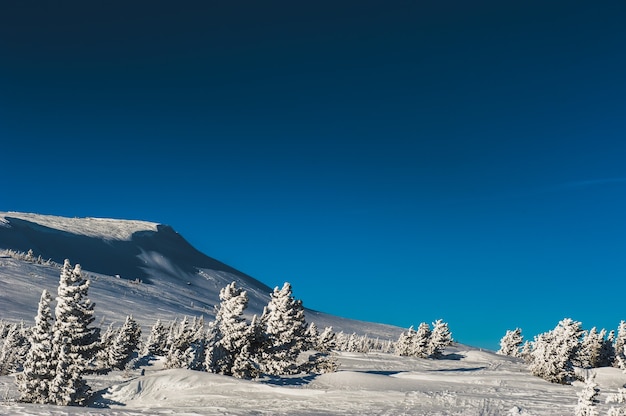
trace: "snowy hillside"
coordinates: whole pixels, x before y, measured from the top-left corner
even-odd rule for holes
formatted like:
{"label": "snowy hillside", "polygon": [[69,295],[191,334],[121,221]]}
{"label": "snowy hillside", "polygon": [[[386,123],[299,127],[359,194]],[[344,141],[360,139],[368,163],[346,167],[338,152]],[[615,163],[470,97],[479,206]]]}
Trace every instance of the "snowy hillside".
{"label": "snowy hillside", "polygon": [[[439,359],[399,356],[379,351],[332,353],[339,365],[338,371],[324,374],[263,375],[256,379],[248,380],[201,371],[177,368],[165,369],[163,357],[148,356],[140,359],[131,367],[104,375],[89,374],[84,377],[94,393],[88,408],[19,403],[14,374],[0,376],[0,415],[158,415],[173,414],[206,415],[572,415],[583,387],[579,380],[569,385],[554,384],[532,375],[522,360],[453,343]],[[83,271],[90,280],[89,296],[95,303],[96,323],[121,325],[130,313],[143,328],[144,340],[155,320],[170,321],[175,318],[203,316],[206,322],[213,320],[220,289],[234,281],[249,294],[248,316],[260,313],[269,300],[270,288],[259,281],[197,251],[169,226],[147,222],[88,218],[67,218],[17,213],[0,213],[0,318],[11,322],[22,321],[31,326],[43,288],[56,295],[61,265],[64,258],[83,265]],[[581,376],[595,374],[600,393],[596,407],[600,414],[626,415],[626,389],[619,404],[618,394],[626,382],[626,375],[620,369],[605,367],[578,371]],[[402,329],[384,325],[349,320],[306,309],[306,320],[321,327],[333,326],[334,330],[396,340]],[[31,249],[33,257],[27,259],[13,251],[26,252]]]}
{"label": "snowy hillside", "polygon": [[[250,299],[247,314],[260,314],[267,303],[272,288],[247,275],[196,250],[170,226],[141,221],[88,218],[70,218],[3,211],[0,215],[0,248],[26,252],[33,249],[33,254],[60,264],[68,257],[73,264],[79,263],[92,280],[91,297],[96,303],[96,317],[106,323],[123,321],[126,315],[131,313],[146,328],[158,319],[167,320],[183,316],[204,316],[207,321],[213,318],[220,289],[234,281],[247,292]],[[5,255],[0,261],[0,283],[5,289],[0,292],[0,317],[4,319],[32,321],[42,289],[55,293],[59,277],[59,269],[52,266],[35,264],[16,260]],[[307,319],[320,327],[331,326],[338,331],[351,332],[384,338],[396,338],[402,329],[394,327],[345,319],[307,309]],[[297,298],[297,286],[294,291]]]}

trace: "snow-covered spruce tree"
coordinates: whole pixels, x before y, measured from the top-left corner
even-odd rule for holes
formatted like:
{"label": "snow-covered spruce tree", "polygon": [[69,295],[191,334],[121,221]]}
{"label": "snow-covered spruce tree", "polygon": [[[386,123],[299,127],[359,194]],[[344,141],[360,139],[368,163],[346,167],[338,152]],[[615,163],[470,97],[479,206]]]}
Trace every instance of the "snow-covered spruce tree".
{"label": "snow-covered spruce tree", "polygon": [[395,353],[399,356],[413,356],[414,345],[416,338],[416,333],[412,326],[406,331],[401,333],[396,343],[396,348]]}
{"label": "snow-covered spruce tree", "polygon": [[451,334],[449,330],[448,324],[439,319],[433,323],[433,327],[429,343],[429,356],[433,358],[440,358],[443,354],[443,352],[447,346],[449,346],[452,342],[452,338]]}
{"label": "snow-covered spruce tree", "polygon": [[578,402],[575,408],[575,416],[600,416],[595,405],[599,402],[597,398],[599,393],[599,389],[597,384],[595,381],[595,374],[586,379],[583,389],[577,394],[578,398]]}
{"label": "snow-covered spruce tree", "polygon": [[293,299],[291,284],[287,282],[282,289],[275,288],[266,309],[266,313],[261,318],[267,338],[267,343],[264,349],[261,365],[263,372],[272,375],[292,374],[298,371],[296,363],[297,357],[304,350],[306,343],[305,331],[307,327],[304,314],[304,309],[300,300]]}
{"label": "snow-covered spruce tree", "polygon": [[138,348],[141,336],[141,329],[135,320],[131,316],[127,316],[125,321],[111,345],[108,351],[110,367],[116,369],[123,369],[128,362],[132,359],[133,352]]}
{"label": "snow-covered spruce tree", "polygon": [[515,357],[520,357],[521,353],[520,348],[523,343],[523,339],[522,332],[520,328],[516,328],[515,330],[507,330],[504,336],[500,341],[500,348],[497,352],[497,354]]}
{"label": "snow-covered spruce tree", "polygon": [[532,350],[534,343],[530,341],[526,340],[523,344],[521,349],[520,356],[524,361],[526,364],[530,364],[532,361]]}
{"label": "snow-covered spruce tree", "polygon": [[22,372],[16,375],[17,388],[20,393],[20,401],[24,402],[44,404],[48,402],[49,389],[52,380],[55,374],[55,370],[52,366],[52,315],[50,305],[52,298],[47,290],[43,290],[38,307],[37,315],[35,318],[35,325],[30,332],[29,339],[31,346],[27,353]]}
{"label": "snow-covered spruce tree", "polygon": [[89,387],[82,377],[84,370],[84,359],[77,353],[69,352],[70,348],[70,344],[62,344],[58,357],[56,361],[55,376],[51,382],[49,390],[48,403],[64,406],[73,405],[84,405],[89,393]]}
{"label": "snow-covered spruce tree", "polygon": [[[83,277],[81,269],[79,264],[72,268],[70,262],[66,259],[62,268],[59,281],[57,303],[55,310],[55,321],[53,327],[53,357],[52,364],[56,366],[55,378],[50,389],[50,402],[54,404],[83,404],[89,393],[89,388],[81,376],[87,371],[88,364],[94,357],[98,347],[98,330],[90,327],[94,319],[94,305],[88,297],[89,281]],[[71,383],[66,386],[62,383]]]}
{"label": "snow-covered spruce tree", "polygon": [[193,324],[189,322],[189,319],[185,316],[181,322],[169,338],[171,339],[171,344],[165,360],[165,368],[183,368],[198,369],[202,367],[202,362],[204,359],[204,351],[205,341]]}
{"label": "snow-covered spruce tree", "polygon": [[53,328],[53,343],[55,354],[60,355],[61,345],[68,345],[68,353],[77,353],[87,362],[93,358],[95,352],[98,348],[99,334],[98,329],[90,326],[95,319],[94,314],[95,305],[88,297],[88,290],[90,286],[90,281],[84,278],[79,263],[72,268],[70,262],[66,259],[61,271],[58,289],[57,304],[55,308],[55,320]]}
{"label": "snow-covered spruce tree", "polygon": [[585,331],[580,347],[577,354],[577,357],[574,363],[577,366],[583,368],[594,368],[599,367],[600,361],[600,356],[606,331],[602,330],[599,334],[596,327],[592,327],[590,331]]}
{"label": "snow-covered spruce tree", "polygon": [[583,332],[581,328],[581,323],[568,318],[559,322],[557,326],[552,330],[535,337],[531,354],[531,362],[529,367],[532,374],[554,383],[566,384],[570,384],[575,378],[573,363],[576,358],[580,344],[580,338]]}
{"label": "snow-covered spruce tree", "polygon": [[423,322],[418,326],[418,330],[416,331],[415,340],[413,348],[413,355],[420,358],[427,358],[429,354],[429,349],[430,341],[432,333],[430,327],[427,323]]}
{"label": "snow-covered spruce tree", "polygon": [[167,356],[175,342],[177,335],[178,330],[179,332],[179,324],[177,318],[176,318],[167,325],[167,334],[164,349],[165,356]]}
{"label": "snow-covered spruce tree", "polygon": [[622,320],[619,324],[614,346],[615,352],[615,359],[614,366],[624,370],[626,369],[626,351],[624,347],[626,346],[626,321]]}
{"label": "snow-covered spruce tree", "polygon": [[316,324],[313,321],[308,327],[305,333],[305,335],[307,340],[308,348],[310,348],[314,349],[319,343],[319,338],[320,334]]}
{"label": "snow-covered spruce tree", "polygon": [[602,342],[602,347],[600,351],[599,367],[608,367],[612,366],[615,361],[615,350],[614,346],[615,338],[615,331],[611,330],[606,337],[605,336]]}
{"label": "snow-covered spruce tree", "polygon": [[323,332],[319,335],[317,344],[315,347],[316,350],[327,353],[331,352],[336,346],[336,338],[337,338],[336,334],[330,326],[325,328]]}
{"label": "snow-covered spruce tree", "polygon": [[[211,323],[211,338],[208,343],[205,365],[207,370],[218,374],[233,375],[232,369],[240,353],[246,356],[239,359],[252,360],[251,346],[247,334],[248,325],[242,315],[248,304],[247,293],[237,286],[234,281],[221,290],[219,296],[221,301],[215,317],[215,321]],[[238,368],[246,365],[242,362],[238,362]],[[239,371],[236,373],[241,374],[246,371]]]}
{"label": "snow-covered spruce tree", "polygon": [[[329,343],[332,343],[332,339],[333,335],[332,331],[320,334],[315,323],[313,321],[309,326],[306,332],[306,344],[303,348],[316,352],[309,353],[308,360],[300,365],[300,370],[307,373],[312,373],[319,374],[337,371],[338,365],[337,360],[331,353],[331,348]],[[322,334],[325,338],[323,341],[322,339]],[[327,344],[322,344],[323,342]]]}
{"label": "snow-covered spruce tree", "polygon": [[94,358],[96,359],[92,360],[94,367],[94,372],[101,374],[107,374],[112,368],[110,364],[109,354],[112,344],[119,334],[120,328],[115,328],[113,324],[110,324],[104,332],[101,332],[97,350]]}
{"label": "snow-covered spruce tree", "polygon": [[347,339],[346,347],[346,351],[349,352],[359,352],[359,340],[357,335],[354,331]]}
{"label": "snow-covered spruce tree", "polygon": [[26,336],[27,331],[24,327],[22,322],[19,324],[9,324],[8,331],[0,349],[0,375],[6,375],[20,370],[25,360],[28,349],[30,345]]}
{"label": "snow-covered spruce tree", "polygon": [[237,378],[248,379],[252,379],[257,377],[261,374],[260,365],[264,349],[266,345],[267,337],[265,333],[260,319],[255,314],[246,330],[245,338],[246,336],[247,343],[236,357],[232,369],[232,375]]}
{"label": "snow-covered spruce tree", "polygon": [[166,347],[168,332],[168,330],[166,326],[162,324],[161,320],[159,318],[151,328],[151,331],[145,343],[142,351],[143,355],[164,355],[166,352]]}

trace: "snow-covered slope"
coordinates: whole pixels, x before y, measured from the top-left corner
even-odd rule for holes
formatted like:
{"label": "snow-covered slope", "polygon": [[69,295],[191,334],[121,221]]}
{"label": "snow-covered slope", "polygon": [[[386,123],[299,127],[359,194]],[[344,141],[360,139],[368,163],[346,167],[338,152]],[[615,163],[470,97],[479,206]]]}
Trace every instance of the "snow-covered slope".
{"label": "snow-covered slope", "polygon": [[[32,249],[34,254],[61,264],[66,257],[74,264],[79,263],[92,280],[90,298],[96,302],[96,315],[105,322],[122,320],[130,313],[144,326],[151,325],[156,319],[169,320],[184,316],[204,316],[206,320],[212,320],[220,289],[234,281],[248,292],[250,300],[247,313],[260,314],[268,301],[271,288],[259,281],[198,251],[170,226],[150,222],[93,218],[72,218],[12,212],[0,212],[0,248],[26,252]],[[29,263],[4,256],[0,261],[0,319],[32,321],[42,289],[46,288],[55,294],[60,271],[54,266]],[[349,320],[307,309],[307,321],[316,322],[320,327],[333,326],[336,331],[352,332],[385,338],[396,338],[400,331],[397,327]]]}

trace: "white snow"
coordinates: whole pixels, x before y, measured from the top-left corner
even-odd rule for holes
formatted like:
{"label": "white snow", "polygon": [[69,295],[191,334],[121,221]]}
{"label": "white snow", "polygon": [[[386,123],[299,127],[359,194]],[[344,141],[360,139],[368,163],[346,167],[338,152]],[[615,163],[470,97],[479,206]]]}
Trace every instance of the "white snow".
{"label": "white snow", "polygon": [[107,240],[130,240],[133,234],[140,231],[156,231],[159,224],[145,221],[131,220],[122,220],[86,217],[87,218],[69,218],[57,216],[35,214],[31,213],[9,212],[0,212],[0,224],[6,226],[8,223],[7,218],[15,218],[35,223],[48,228],[59,230],[78,235],[100,238]]}

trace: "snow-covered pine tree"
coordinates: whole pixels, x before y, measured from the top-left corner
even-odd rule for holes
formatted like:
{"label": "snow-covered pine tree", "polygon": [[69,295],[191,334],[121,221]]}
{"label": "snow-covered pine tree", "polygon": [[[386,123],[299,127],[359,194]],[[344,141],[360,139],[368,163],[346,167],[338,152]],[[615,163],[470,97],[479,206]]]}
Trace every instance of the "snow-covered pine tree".
{"label": "snow-covered pine tree", "polygon": [[211,325],[211,339],[207,348],[205,366],[207,371],[227,375],[233,375],[233,367],[240,353],[246,356],[239,359],[237,374],[242,376],[249,365],[241,361],[252,360],[251,344],[247,334],[248,326],[242,314],[248,305],[247,293],[237,286],[234,281],[220,291],[220,304],[217,310],[215,320]]}
{"label": "snow-covered pine tree", "polygon": [[232,377],[243,379],[254,379],[260,375],[259,367],[257,363],[256,356],[253,351],[251,344],[248,343],[244,345],[242,349],[236,354],[231,370]]}
{"label": "snow-covered pine tree", "polygon": [[67,258],[61,271],[58,289],[57,304],[55,308],[55,321],[53,327],[53,349],[55,358],[59,356],[62,345],[68,345],[68,353],[78,353],[87,363],[93,358],[98,348],[99,340],[99,334],[97,328],[89,327],[95,319],[94,314],[95,304],[88,298],[89,280],[84,278],[79,263],[73,269]]}
{"label": "snow-covered pine tree", "polygon": [[286,282],[281,290],[277,286],[271,295],[271,299],[266,308],[267,312],[262,318],[268,343],[265,349],[261,366],[264,372],[271,375],[280,375],[294,373],[298,371],[296,359],[305,346],[306,342],[305,332],[307,327],[304,314],[304,309],[300,300],[293,299],[291,284]]}
{"label": "snow-covered pine tree", "polygon": [[127,316],[125,321],[111,345],[109,349],[109,362],[111,367],[117,369],[123,369],[126,364],[132,359],[133,352],[138,348],[141,336],[141,329],[135,320],[131,316]]}
{"label": "snow-covered pine tree", "polygon": [[245,337],[247,343],[235,357],[231,371],[233,376],[237,378],[248,379],[256,378],[261,374],[260,363],[266,347],[267,339],[261,320],[255,314],[247,327]]}
{"label": "snow-covered pine tree", "polygon": [[55,376],[51,382],[49,390],[48,403],[64,406],[73,405],[84,405],[89,394],[90,388],[82,377],[85,365],[83,357],[77,352],[70,352],[70,344],[61,344],[61,349],[56,361]]}
{"label": "snow-covered pine tree", "polygon": [[[89,393],[89,388],[81,377],[87,371],[88,363],[94,359],[99,345],[99,334],[97,329],[90,327],[94,319],[94,305],[88,297],[89,281],[83,277],[81,268],[78,264],[73,268],[66,258],[61,271],[58,289],[57,304],[55,310],[55,321],[53,327],[53,359],[51,364],[56,365],[55,378],[50,389],[50,402],[57,404],[83,404]],[[62,383],[71,383],[66,386]]]}
{"label": "snow-covered pine tree", "polygon": [[447,346],[449,346],[452,342],[452,337],[449,329],[448,324],[439,319],[433,323],[433,327],[429,343],[429,356],[435,358],[440,358],[443,354],[443,352]]}
{"label": "snow-covered pine tree", "polygon": [[338,366],[337,359],[330,353],[333,348],[335,335],[332,331],[332,327],[326,327],[323,333],[320,335],[315,323],[311,323],[307,330],[307,337],[308,349],[318,351],[309,354],[307,361],[300,365],[302,372],[320,374],[337,371]]}
{"label": "snow-covered pine tree", "polygon": [[603,345],[604,337],[607,331],[603,330],[598,334],[596,327],[592,327],[589,331],[585,331],[580,347],[577,354],[577,358],[574,365],[584,368],[595,368],[599,366],[601,350]]}
{"label": "snow-covered pine tree", "polygon": [[325,328],[318,338],[318,343],[315,349],[321,352],[327,353],[333,350],[336,346],[336,338],[337,338],[336,334],[330,326]]}
{"label": "snow-covered pine tree", "polygon": [[179,324],[176,317],[173,321],[171,321],[167,327],[167,333],[165,345],[164,350],[165,355],[169,354],[170,351],[175,342],[178,330],[179,330]]}
{"label": "snow-covered pine tree", "polygon": [[95,359],[93,362],[95,368],[95,372],[101,374],[107,374],[112,368],[110,364],[109,354],[112,344],[119,334],[120,328],[115,328],[113,324],[110,324],[106,330],[101,333],[97,351],[95,355]]}
{"label": "snow-covered pine tree", "polygon": [[519,357],[521,352],[520,349],[523,343],[523,339],[522,332],[520,328],[516,328],[515,330],[507,330],[504,336],[500,341],[500,348],[497,352],[497,354],[515,357]]}
{"label": "snow-covered pine tree", "polygon": [[164,355],[166,352],[166,345],[167,341],[168,331],[166,326],[162,324],[161,320],[159,318],[151,328],[151,331],[147,339],[143,348],[143,355]]}
{"label": "snow-covered pine tree", "polygon": [[319,338],[320,334],[316,324],[313,321],[308,327],[305,333],[306,338],[307,342],[307,349],[315,349],[316,347],[319,343]]}
{"label": "snow-covered pine tree", "polygon": [[626,351],[624,347],[626,346],[626,321],[622,320],[619,324],[614,346],[615,352],[615,359],[614,366],[624,370],[626,369]]}
{"label": "snow-covered pine tree", "polygon": [[552,330],[535,337],[531,354],[532,358],[529,367],[532,374],[554,383],[567,384],[574,380],[575,376],[573,363],[580,347],[580,338],[583,332],[581,328],[581,323],[568,318],[559,322],[557,326]]}
{"label": "snow-covered pine tree", "polygon": [[186,315],[171,336],[171,346],[168,352],[165,363],[165,368],[189,368],[195,356],[192,345],[194,341],[195,331],[191,325],[187,316]]}
{"label": "snow-covered pine tree", "polygon": [[358,352],[358,338],[357,334],[353,332],[347,339],[346,347],[346,351],[349,352]]}
{"label": "snow-covered pine tree", "polygon": [[520,356],[524,361],[527,365],[531,363],[533,358],[532,355],[532,351],[534,343],[528,340],[526,340],[523,344],[521,349]]}
{"label": "snow-covered pine tree", "polygon": [[615,350],[614,346],[615,338],[615,331],[611,330],[607,335],[603,337],[602,346],[600,352],[599,363],[599,367],[608,367],[612,366],[615,360]]}
{"label": "snow-covered pine tree", "polygon": [[25,360],[29,345],[28,339],[25,335],[27,331],[24,327],[23,322],[19,324],[9,324],[8,331],[0,349],[0,375],[6,375],[20,370]]}
{"label": "snow-covered pine tree", "polygon": [[600,416],[595,405],[599,402],[597,398],[599,393],[599,389],[597,384],[595,381],[595,374],[586,379],[583,389],[577,394],[578,398],[578,402],[575,408],[575,416]]}
{"label": "snow-covered pine tree", "polygon": [[428,323],[422,322],[418,327],[415,336],[413,355],[420,358],[427,358],[429,354],[429,348],[431,335],[432,335],[430,327]]}
{"label": "snow-covered pine tree", "polygon": [[408,330],[401,333],[396,342],[395,347],[395,354],[401,356],[411,356],[414,354],[416,339],[416,332],[411,325]]}
{"label": "snow-covered pine tree", "polygon": [[[261,361],[261,356],[265,347],[267,343],[267,337],[264,331],[264,326],[260,318],[255,314],[252,319],[247,329],[247,338],[250,344],[250,352],[252,356],[257,364]],[[263,314],[266,314],[265,308]]]}
{"label": "snow-covered pine tree", "polygon": [[38,307],[37,315],[35,318],[35,325],[30,332],[29,339],[31,346],[27,353],[22,372],[16,375],[16,380],[17,386],[20,393],[20,401],[24,402],[44,404],[48,402],[49,388],[54,375],[55,368],[51,366],[52,358],[52,315],[50,307],[51,297],[47,290],[43,290]]}

